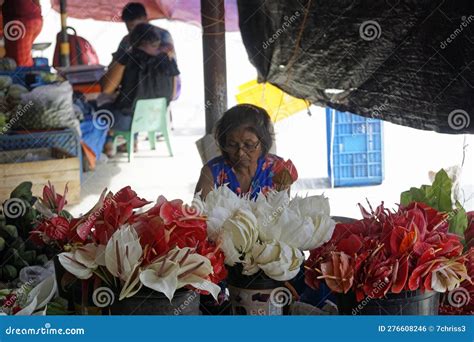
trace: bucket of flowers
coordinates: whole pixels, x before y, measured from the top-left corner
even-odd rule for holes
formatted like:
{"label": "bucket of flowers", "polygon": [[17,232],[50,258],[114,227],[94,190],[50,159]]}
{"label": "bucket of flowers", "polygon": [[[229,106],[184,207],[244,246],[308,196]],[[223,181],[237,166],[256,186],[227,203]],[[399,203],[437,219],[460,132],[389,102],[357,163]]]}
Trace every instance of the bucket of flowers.
{"label": "bucket of flowers", "polygon": [[423,203],[413,202],[407,205],[401,205],[397,211],[390,211],[384,207],[383,203],[374,210],[370,207],[370,212],[361,207],[363,219],[350,223],[338,224],[330,241],[317,249],[312,250],[309,258],[305,264],[305,278],[307,285],[317,289],[320,282],[325,281],[329,288],[338,294],[338,306],[340,314],[415,315],[437,315],[439,303],[439,293],[455,290],[464,280],[469,279],[465,264],[466,258],[460,236],[449,232],[449,214],[438,211]]}
{"label": "bucket of flowers", "polygon": [[[128,186],[115,193],[104,191],[96,205],[86,214],[79,218],[68,218],[59,225],[54,215],[40,223],[33,234],[44,243],[54,243],[59,245],[62,251],[58,256],[59,263],[74,280],[80,280],[80,286],[75,286],[75,302],[80,298],[82,313],[98,312],[109,314],[156,314],[160,315],[199,314],[199,293],[211,294],[216,300],[221,290],[216,284],[226,277],[223,252],[212,242],[207,239],[206,228],[206,218],[201,216],[179,200],[167,201],[162,195],[151,208],[138,213],[138,209],[150,203],[140,197]],[[65,283],[64,277],[60,282]]]}
{"label": "bucket of flowers", "polygon": [[466,212],[461,203],[465,203],[463,196],[464,192],[460,190],[459,177],[462,168],[456,166],[440,170],[435,174],[430,174],[434,182],[430,185],[423,185],[419,188],[413,187],[401,194],[400,202],[403,206],[415,201],[421,202],[437,210],[448,214],[447,220],[449,224],[449,232],[453,234],[457,234],[460,238],[464,238],[464,252],[466,256],[466,265],[468,276],[459,286],[441,295],[439,314],[443,314],[470,315],[474,314],[474,283],[470,280],[474,280],[474,211]]}
{"label": "bucket of flowers", "polygon": [[209,193],[203,202],[198,195],[194,203],[207,217],[207,227],[209,239],[220,246],[225,256],[225,263],[229,271],[228,282],[233,312],[235,314],[264,315],[282,315],[283,307],[290,304],[293,295],[283,284],[294,278],[300,273],[304,258],[303,251],[317,248],[330,239],[336,223],[331,219],[328,199],[322,196],[296,197],[291,200],[287,191],[269,192],[265,195],[260,194],[255,200],[237,195],[224,186],[215,189]]}

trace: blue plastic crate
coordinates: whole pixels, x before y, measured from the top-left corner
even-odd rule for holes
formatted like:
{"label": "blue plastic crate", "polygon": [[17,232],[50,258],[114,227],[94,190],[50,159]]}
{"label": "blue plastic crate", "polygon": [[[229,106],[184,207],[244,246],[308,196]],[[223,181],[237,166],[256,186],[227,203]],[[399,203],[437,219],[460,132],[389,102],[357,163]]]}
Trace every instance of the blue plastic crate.
{"label": "blue plastic crate", "polygon": [[383,123],[381,120],[363,117],[347,112],[340,112],[330,108],[326,108],[327,128],[328,166],[328,173],[331,183],[334,187],[355,186],[372,185],[381,184],[384,178],[383,141]]}
{"label": "blue plastic crate", "polygon": [[41,83],[39,72],[50,72],[50,67],[46,65],[46,66],[22,67],[18,67],[12,71],[0,71],[0,76],[8,76],[12,78],[13,84],[18,84],[28,88],[27,80],[26,78],[28,74],[34,75],[35,81],[31,80],[32,84],[30,86],[37,83]]}

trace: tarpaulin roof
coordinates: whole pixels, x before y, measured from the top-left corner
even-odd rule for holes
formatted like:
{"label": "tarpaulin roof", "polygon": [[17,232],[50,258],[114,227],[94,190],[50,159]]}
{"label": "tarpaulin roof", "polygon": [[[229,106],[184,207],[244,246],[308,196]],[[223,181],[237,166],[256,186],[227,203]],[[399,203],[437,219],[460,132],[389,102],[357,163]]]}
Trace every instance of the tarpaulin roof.
{"label": "tarpaulin roof", "polygon": [[[141,2],[146,8],[149,19],[159,19],[163,18],[182,21],[200,26],[201,24],[200,0],[134,0],[134,2]],[[125,5],[132,0],[67,0],[67,8],[68,16],[80,19],[93,19],[98,20],[120,22],[122,10]],[[237,5],[235,0],[225,0],[226,31],[238,31]],[[59,11],[59,0],[51,0],[51,4],[55,10]]]}
{"label": "tarpaulin roof", "polygon": [[337,0],[238,0],[240,28],[249,57],[258,70],[260,80],[271,82],[288,93],[316,104],[371,117],[380,118],[395,123],[420,129],[449,133],[474,133],[474,0]]}

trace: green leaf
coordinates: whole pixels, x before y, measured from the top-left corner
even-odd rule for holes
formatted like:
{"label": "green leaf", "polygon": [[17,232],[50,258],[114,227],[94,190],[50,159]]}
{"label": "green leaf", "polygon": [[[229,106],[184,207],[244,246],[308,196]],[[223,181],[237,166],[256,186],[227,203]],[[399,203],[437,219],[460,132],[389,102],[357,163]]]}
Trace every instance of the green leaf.
{"label": "green leaf", "polygon": [[427,204],[436,209],[443,212],[448,212],[452,211],[452,201],[451,196],[452,182],[446,172],[442,168],[436,175],[433,184],[427,192]]}
{"label": "green leaf", "polygon": [[467,228],[468,224],[468,220],[467,215],[465,210],[459,202],[456,202],[456,208],[457,208],[450,217],[449,222],[449,232],[452,233],[456,234],[463,238],[464,238],[464,232]]}
{"label": "green leaf", "polygon": [[413,202],[421,202],[426,203],[428,199],[427,196],[430,190],[431,186],[427,185],[423,185],[421,188],[417,188],[413,187],[409,190],[402,193],[400,203],[405,206]]}
{"label": "green leaf", "polygon": [[401,195],[400,203],[405,206],[413,202],[422,202],[439,211],[444,212],[452,212],[452,201],[451,197],[452,181],[447,174],[442,168],[436,175],[432,185],[423,185],[419,188],[412,187],[410,190],[403,192]]}
{"label": "green leaf", "polygon": [[10,198],[21,198],[27,200],[29,203],[32,198],[33,198],[32,189],[32,182],[23,182],[15,188],[12,192],[10,196]]}

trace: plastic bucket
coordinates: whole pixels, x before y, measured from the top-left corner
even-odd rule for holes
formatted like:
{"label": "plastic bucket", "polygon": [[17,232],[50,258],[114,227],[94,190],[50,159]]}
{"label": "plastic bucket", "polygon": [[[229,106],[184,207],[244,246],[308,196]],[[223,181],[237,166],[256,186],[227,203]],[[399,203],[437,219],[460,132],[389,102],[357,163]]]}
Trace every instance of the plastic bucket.
{"label": "plastic bucket", "polygon": [[186,315],[199,315],[200,295],[196,292],[185,289],[181,289],[175,292],[173,299],[171,301],[164,295],[148,288],[143,288],[137,293],[131,297],[119,301],[119,294],[106,286],[100,287],[94,290],[93,286],[93,282],[81,281],[74,287],[74,305],[76,314],[81,315],[167,315],[171,316]]}
{"label": "plastic bucket", "polygon": [[142,289],[132,297],[124,299],[121,301],[116,300],[109,310],[112,315],[167,315],[171,316],[186,315],[199,315],[200,295],[196,292],[189,290],[176,291],[173,298],[170,302],[168,298],[161,293],[148,289]]}
{"label": "plastic bucket", "polygon": [[252,276],[246,276],[241,274],[241,268],[233,267],[229,268],[228,285],[232,310],[232,315],[282,315],[286,313],[291,300],[291,292],[286,288],[282,282],[276,281],[268,277],[261,271]]}
{"label": "plastic bucket", "polygon": [[337,303],[340,315],[437,315],[439,306],[439,293],[432,291],[427,291],[423,293],[420,291],[404,291],[398,294],[388,293],[385,298],[378,299],[367,297],[359,303],[356,300],[355,294],[351,292],[347,294],[337,294]]}

